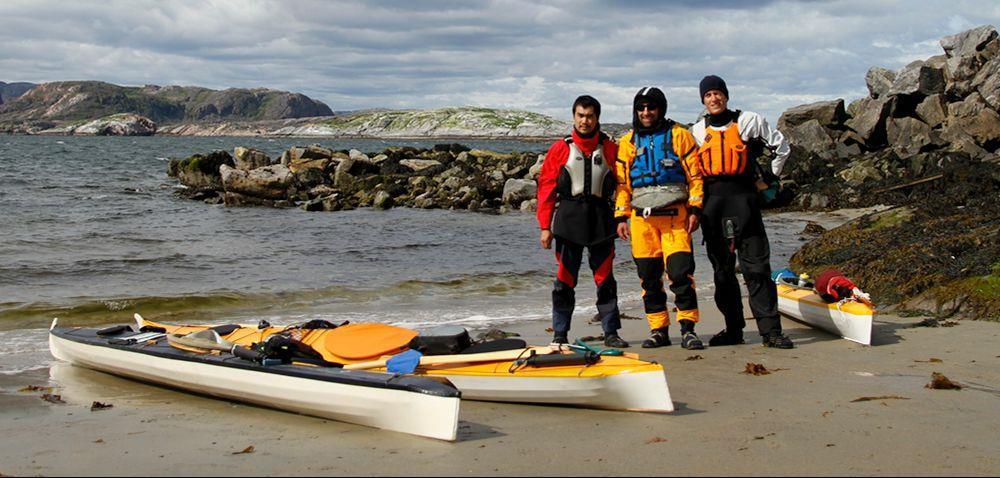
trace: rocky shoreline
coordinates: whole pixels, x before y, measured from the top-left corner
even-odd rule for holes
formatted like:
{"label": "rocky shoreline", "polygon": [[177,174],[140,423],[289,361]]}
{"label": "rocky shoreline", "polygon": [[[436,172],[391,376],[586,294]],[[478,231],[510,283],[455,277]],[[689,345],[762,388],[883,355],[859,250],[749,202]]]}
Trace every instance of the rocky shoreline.
{"label": "rocky shoreline", "polygon": [[356,150],[333,150],[317,144],[287,149],[278,160],[254,149],[237,147],[232,155],[224,151],[171,160],[168,167],[168,175],[177,178],[186,188],[180,193],[186,197],[229,206],[298,207],[308,211],[336,211],[367,207],[386,209],[399,206],[429,209],[459,209],[488,212],[503,212],[513,209],[529,211],[535,208],[536,179],[544,156],[536,153],[501,153],[483,150],[473,150],[459,144],[441,144],[429,149],[394,147],[369,155]]}

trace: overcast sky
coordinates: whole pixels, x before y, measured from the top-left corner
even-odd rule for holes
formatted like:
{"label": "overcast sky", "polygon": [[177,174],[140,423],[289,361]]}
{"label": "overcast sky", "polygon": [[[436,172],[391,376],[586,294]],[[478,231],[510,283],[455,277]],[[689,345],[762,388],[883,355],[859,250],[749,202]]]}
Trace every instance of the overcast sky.
{"label": "overcast sky", "polygon": [[871,65],[896,69],[911,61],[942,53],[938,38],[983,24],[1000,25],[1000,1],[734,1],[463,1],[336,2],[332,1],[100,1],[0,0],[0,81],[100,80],[123,85],[195,85],[218,89],[230,87],[264,87],[299,92],[327,103],[334,111],[367,108],[429,108],[466,105],[526,109],[569,120],[569,104],[580,94],[592,94],[604,104],[604,122],[628,122],[633,94],[643,85],[661,86],[668,96],[670,117],[689,122],[701,111],[696,85],[705,74],[718,74],[728,81],[732,107],[760,112],[773,121],[789,106],[841,97],[850,100],[867,94],[863,75]]}

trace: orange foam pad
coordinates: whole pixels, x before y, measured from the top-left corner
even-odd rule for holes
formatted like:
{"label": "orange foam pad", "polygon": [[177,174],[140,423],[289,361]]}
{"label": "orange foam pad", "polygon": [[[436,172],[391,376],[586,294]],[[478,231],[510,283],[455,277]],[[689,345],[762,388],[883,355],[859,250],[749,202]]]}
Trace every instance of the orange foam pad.
{"label": "orange foam pad", "polygon": [[384,324],[372,323],[364,323],[360,324],[349,324],[329,331],[326,335],[324,342],[325,349],[338,356],[346,359],[355,360],[376,357],[395,352],[404,347],[418,334],[416,331]]}

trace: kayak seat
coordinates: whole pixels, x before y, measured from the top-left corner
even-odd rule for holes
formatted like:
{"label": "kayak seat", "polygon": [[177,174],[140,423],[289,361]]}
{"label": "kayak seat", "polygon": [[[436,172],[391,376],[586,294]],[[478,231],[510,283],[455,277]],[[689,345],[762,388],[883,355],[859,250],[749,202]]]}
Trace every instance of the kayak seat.
{"label": "kayak seat", "polygon": [[242,327],[242,326],[234,324],[228,324],[226,325],[222,325],[211,327],[210,330],[216,331],[220,336],[224,337],[231,334]]}
{"label": "kayak seat", "polygon": [[133,331],[129,325],[117,325],[98,330],[95,334],[101,337],[107,337],[116,336],[121,334],[127,331],[129,332]]}

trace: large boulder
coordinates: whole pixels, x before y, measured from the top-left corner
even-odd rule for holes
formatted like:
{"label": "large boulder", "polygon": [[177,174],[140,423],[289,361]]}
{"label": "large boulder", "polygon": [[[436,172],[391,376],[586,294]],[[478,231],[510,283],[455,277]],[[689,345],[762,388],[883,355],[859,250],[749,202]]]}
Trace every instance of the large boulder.
{"label": "large boulder", "polygon": [[939,132],[941,145],[945,151],[964,153],[975,159],[983,159],[991,157],[991,153],[980,146],[972,136],[971,136],[960,127],[952,124],[947,124]]}
{"label": "large boulder", "polygon": [[886,178],[876,163],[876,158],[872,157],[868,157],[854,162],[848,167],[836,173],[836,176],[843,180],[849,186],[856,187],[870,181],[881,181]]}
{"label": "large boulder", "polygon": [[926,97],[916,108],[916,113],[918,117],[932,128],[935,128],[944,123],[948,115],[948,105],[943,94],[937,94]]}
{"label": "large boulder", "polygon": [[955,98],[961,98],[967,96],[972,90],[971,80],[975,77],[985,63],[997,56],[1000,51],[1000,42],[996,29],[990,25],[984,25],[958,34],[944,37],[939,41],[947,57],[947,68],[950,78],[948,93]]}
{"label": "large boulder", "polygon": [[286,197],[289,188],[293,183],[293,175],[287,166],[279,165],[268,166],[248,171],[239,170],[224,164],[220,169],[223,187],[226,192],[237,193],[242,195],[265,199],[281,199]]}
{"label": "large boulder", "polygon": [[969,118],[977,116],[979,112],[988,107],[986,103],[978,93],[974,92],[963,100],[955,102],[949,104],[948,108],[949,116],[959,118]]}
{"label": "large boulder", "polygon": [[232,157],[228,152],[219,150],[205,155],[197,154],[180,161],[171,169],[176,172],[177,179],[185,186],[195,189],[223,190],[223,186],[220,173],[220,167],[224,165],[232,167],[235,163]]}
{"label": "large boulder", "polygon": [[[310,190],[313,188],[326,183],[328,176],[323,167],[313,167],[309,168],[303,168],[293,172],[294,179],[300,190]],[[314,161],[329,161],[327,160],[311,160]]]}
{"label": "large boulder", "polygon": [[544,162],[545,156],[544,154],[539,154],[536,159],[535,163],[530,167],[527,175],[525,179],[533,180],[537,180],[539,176]]}
{"label": "large boulder", "polygon": [[332,150],[315,144],[304,147],[293,147],[288,150],[289,154],[289,161],[292,162],[305,159],[316,159],[333,158],[336,153]]}
{"label": "large boulder", "polygon": [[388,209],[393,207],[394,203],[393,198],[388,192],[384,191],[378,191],[375,195],[372,201],[372,206],[379,209]]}
{"label": "large boulder", "polygon": [[995,28],[991,25],[984,25],[953,35],[942,37],[939,42],[948,58],[959,58],[975,56],[980,54],[992,44],[998,40],[998,34]]}
{"label": "large boulder", "polygon": [[885,121],[888,116],[890,105],[893,99],[881,97],[882,98],[863,98],[857,108],[858,112],[853,117],[846,122],[847,126],[856,132],[864,141],[869,148],[873,148],[883,145],[885,141]]}
{"label": "large boulder", "polygon": [[327,172],[333,160],[324,158],[324,159],[299,160],[293,162],[288,165],[289,170],[294,174],[297,174],[306,169],[317,169],[321,172]]}
{"label": "large boulder", "polygon": [[865,79],[871,98],[875,99],[884,97],[890,90],[896,78],[896,74],[894,71],[880,67],[873,67],[868,70]]}
{"label": "large boulder", "polygon": [[914,155],[920,152],[922,148],[931,144],[931,128],[925,123],[914,118],[890,118],[886,126],[887,140],[890,146],[898,153],[901,158],[906,158]]}
{"label": "large boulder", "polygon": [[1000,55],[984,64],[972,81],[972,87],[981,95],[985,102],[991,106],[994,110],[1000,110]]}
{"label": "large boulder", "polygon": [[271,165],[271,160],[269,156],[263,152],[253,148],[239,147],[234,148],[234,157],[236,169],[245,170],[255,169],[261,167]]}
{"label": "large boulder", "polygon": [[360,151],[356,149],[351,149],[348,154],[348,157],[356,161],[371,162],[371,159],[367,155]]}
{"label": "large boulder", "polygon": [[955,128],[971,136],[976,142],[979,145],[990,151],[996,150],[1000,145],[1000,116],[994,111],[990,109],[983,109],[976,116],[970,117],[954,118],[949,123],[949,128]]}
{"label": "large boulder", "polygon": [[782,131],[786,131],[812,120],[817,121],[821,126],[829,128],[838,129],[843,123],[846,118],[846,114],[843,99],[828,101],[824,101],[792,107],[781,114],[778,123],[778,129]]}
{"label": "large boulder", "polygon": [[894,81],[887,94],[892,95],[906,95],[923,97],[945,92],[945,79],[943,70],[929,65],[924,60],[918,60],[907,65],[898,72]]}
{"label": "large boulder", "polygon": [[511,153],[502,153],[494,151],[477,149],[474,149],[467,152],[471,157],[476,159],[477,162],[481,164],[488,163],[497,163],[515,158],[515,155]]}
{"label": "large boulder", "polygon": [[399,162],[399,164],[407,168],[413,172],[425,172],[434,168],[440,168],[442,165],[441,161],[424,159],[404,159]]}
{"label": "large boulder", "polygon": [[829,158],[833,157],[835,150],[834,142],[825,128],[816,119],[812,119],[785,131],[785,135],[788,139],[792,150],[792,155],[797,158],[803,158],[807,156],[816,156],[822,158]]}
{"label": "large boulder", "polygon": [[537,194],[537,185],[535,181],[522,179],[512,179],[507,180],[504,184],[501,199],[504,204],[512,205],[519,205],[523,202],[535,198]]}
{"label": "large boulder", "polygon": [[354,178],[350,172],[356,161],[354,157],[348,156],[347,158],[342,160],[336,167],[334,175],[334,185],[341,188],[349,188]]}

